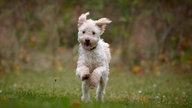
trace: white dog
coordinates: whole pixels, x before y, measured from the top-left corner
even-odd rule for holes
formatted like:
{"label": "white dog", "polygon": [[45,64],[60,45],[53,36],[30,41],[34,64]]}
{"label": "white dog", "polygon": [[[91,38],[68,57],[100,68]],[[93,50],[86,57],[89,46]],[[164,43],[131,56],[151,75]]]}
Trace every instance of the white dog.
{"label": "white dog", "polygon": [[79,56],[77,64],[76,74],[82,81],[82,95],[81,100],[85,102],[89,101],[90,99],[89,93],[89,89],[97,86],[96,95],[96,100],[103,101],[105,90],[107,84],[109,72],[109,64],[111,57],[109,46],[109,44],[104,42],[100,37],[104,32],[107,24],[111,23],[111,21],[110,20],[106,18],[102,18],[98,20],[95,20],[87,19],[87,15],[89,15],[89,11],[88,13],[83,14],[79,17],[78,24],[78,40],[80,44],[79,45]]}

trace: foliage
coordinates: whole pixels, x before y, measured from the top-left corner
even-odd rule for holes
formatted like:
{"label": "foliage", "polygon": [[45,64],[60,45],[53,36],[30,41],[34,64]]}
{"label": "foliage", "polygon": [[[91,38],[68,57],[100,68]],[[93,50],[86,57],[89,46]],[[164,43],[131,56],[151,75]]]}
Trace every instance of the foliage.
{"label": "foliage", "polygon": [[[138,65],[143,68],[145,72],[154,67],[150,64],[160,65],[163,63],[169,64],[173,62],[178,62],[179,64],[183,64],[188,72],[191,68],[190,56],[192,52],[191,48],[192,44],[191,28],[190,20],[191,22],[190,13],[191,0],[183,1],[177,1],[173,0],[167,1],[163,0],[159,1],[149,0],[151,1],[141,0],[99,0],[95,1],[91,0],[90,1],[84,0],[59,0],[55,1],[49,0],[47,1],[43,0],[39,1],[37,0],[17,1],[13,0],[9,1],[4,0],[0,0],[0,69],[4,72],[14,69],[15,65],[22,65],[23,60],[26,64],[30,64],[30,56],[34,53],[44,52],[54,56],[57,60],[56,54],[60,47],[70,49],[77,45],[77,21],[80,14],[84,12],[90,11],[92,19],[97,19],[101,17],[106,17],[112,20],[113,22],[108,28],[102,38],[109,42],[113,50],[112,53],[119,54],[114,56],[118,56],[117,59],[112,62],[112,65],[117,64],[123,65],[130,68],[130,69]],[[144,60],[145,65],[142,64]],[[184,66],[178,65],[182,68]]]}

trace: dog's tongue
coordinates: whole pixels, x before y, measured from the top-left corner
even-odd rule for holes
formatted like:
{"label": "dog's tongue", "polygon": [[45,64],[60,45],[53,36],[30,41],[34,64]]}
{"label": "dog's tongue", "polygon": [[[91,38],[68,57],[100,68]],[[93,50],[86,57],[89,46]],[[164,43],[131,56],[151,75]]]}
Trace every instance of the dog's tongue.
{"label": "dog's tongue", "polygon": [[91,45],[87,43],[84,45],[85,49],[90,49],[91,47]]}

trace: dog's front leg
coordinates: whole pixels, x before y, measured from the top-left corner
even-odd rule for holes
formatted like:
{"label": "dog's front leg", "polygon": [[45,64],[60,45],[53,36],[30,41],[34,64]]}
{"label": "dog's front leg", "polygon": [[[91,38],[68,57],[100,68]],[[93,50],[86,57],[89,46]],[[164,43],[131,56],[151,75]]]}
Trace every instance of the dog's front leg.
{"label": "dog's front leg", "polygon": [[86,80],[90,77],[89,68],[85,66],[78,66],[76,70],[76,74],[82,81],[82,95],[81,100],[84,102],[86,102],[90,100],[89,91],[89,87]]}
{"label": "dog's front leg", "polygon": [[89,87],[86,81],[83,81],[82,84],[82,95],[81,99],[83,102],[87,102],[90,101],[89,88]]}
{"label": "dog's front leg", "polygon": [[99,67],[97,68],[92,72],[102,73],[100,74],[102,74],[101,78],[99,82],[99,84],[96,91],[96,100],[98,101],[102,101],[103,103],[104,99],[105,89],[107,84],[108,78],[108,73],[109,69],[108,71],[106,67]]}
{"label": "dog's front leg", "polygon": [[76,71],[76,75],[83,81],[88,79],[90,77],[89,68],[86,66],[80,66],[78,67],[77,67]]}

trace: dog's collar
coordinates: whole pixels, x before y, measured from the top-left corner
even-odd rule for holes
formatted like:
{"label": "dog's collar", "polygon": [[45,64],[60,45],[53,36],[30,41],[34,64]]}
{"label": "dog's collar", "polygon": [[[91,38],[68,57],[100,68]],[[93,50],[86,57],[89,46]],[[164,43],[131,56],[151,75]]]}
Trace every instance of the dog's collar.
{"label": "dog's collar", "polygon": [[96,45],[92,48],[90,50],[86,49],[84,50],[90,51],[94,51],[92,50],[96,49],[98,44]]}
{"label": "dog's collar", "polygon": [[93,51],[95,48],[96,50],[96,48],[98,44],[97,43],[94,47],[89,50],[89,51]]}
{"label": "dog's collar", "polygon": [[89,50],[91,51],[95,49],[96,49],[97,45],[92,48]]}

